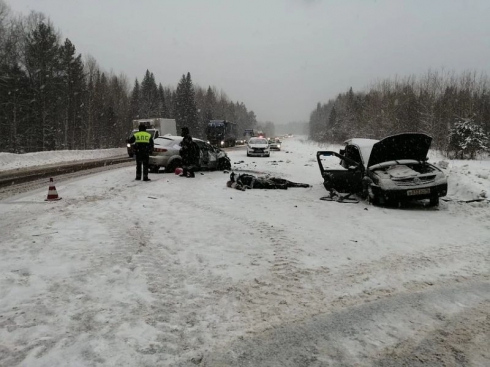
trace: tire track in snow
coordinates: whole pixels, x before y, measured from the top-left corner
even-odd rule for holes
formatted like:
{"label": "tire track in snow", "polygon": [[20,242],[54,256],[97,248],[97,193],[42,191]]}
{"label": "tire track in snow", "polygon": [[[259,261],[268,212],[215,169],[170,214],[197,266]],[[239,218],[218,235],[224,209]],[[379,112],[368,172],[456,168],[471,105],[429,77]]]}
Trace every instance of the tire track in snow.
{"label": "tire track in snow", "polygon": [[[367,302],[399,293],[411,292],[438,284],[451,284],[474,278],[488,278],[488,274],[484,270],[484,264],[490,262],[490,253],[488,248],[482,244],[464,245],[450,245],[414,253],[393,255],[370,261],[347,264],[332,272],[327,268],[307,269],[302,267],[297,259],[303,252],[300,241],[296,241],[289,236],[287,229],[248,219],[233,213],[226,212],[218,208],[188,201],[188,204],[206,213],[213,213],[220,217],[227,216],[236,222],[261,234],[261,238],[272,245],[274,256],[271,262],[271,277],[264,279],[255,279],[255,283],[240,283],[227,290],[246,303],[239,314],[248,314],[248,325],[267,327],[310,314],[325,312],[326,308],[336,309]],[[427,282],[405,281],[415,274],[433,270],[439,268],[443,274],[441,277]],[[448,274],[444,269],[446,265],[450,268],[465,261],[465,265],[461,269],[456,268]],[[372,278],[385,280],[388,285],[374,285]],[[477,259],[481,271],[472,268],[471,264]],[[254,261],[258,262],[262,259],[258,256]],[[346,291],[355,293],[345,295]]]}

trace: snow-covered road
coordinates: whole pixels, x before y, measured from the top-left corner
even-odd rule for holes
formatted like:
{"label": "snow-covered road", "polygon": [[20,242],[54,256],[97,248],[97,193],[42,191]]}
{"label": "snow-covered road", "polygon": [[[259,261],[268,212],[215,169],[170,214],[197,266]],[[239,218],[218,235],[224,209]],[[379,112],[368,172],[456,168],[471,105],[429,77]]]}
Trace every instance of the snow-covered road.
{"label": "snow-covered road", "polygon": [[[221,172],[204,172],[192,180],[168,174],[150,175],[152,182],[135,182],[133,167],[117,169],[57,184],[61,202],[44,203],[47,188],[0,200],[0,366],[186,366],[271,365],[275,352],[282,356],[294,339],[273,341],[274,330],[282,330],[293,338],[303,335],[306,350],[311,349],[312,359],[301,362],[277,358],[282,366],[321,366],[333,361],[368,366],[399,344],[405,347],[432,334],[438,318],[472,312],[487,317],[490,297],[490,208],[488,202],[470,203],[442,202],[438,209],[415,204],[403,209],[320,201],[326,194],[315,158],[318,146],[296,139],[287,139],[281,152],[273,152],[270,158],[247,158],[244,149],[227,152],[237,167],[258,172],[270,172],[281,177],[314,185],[307,189],[237,191],[224,186],[229,176]],[[445,301],[421,316],[420,309],[390,305],[390,322],[377,321],[376,342],[361,344],[353,335],[361,331],[354,322],[344,329],[344,349],[316,350],[310,329],[304,326],[318,320],[327,327],[337,312],[353,312],[367,302],[386,302],[395,297],[414,297],[415,292],[432,292]],[[483,189],[490,193],[490,161],[449,162],[449,197],[454,199],[478,197]],[[267,363],[246,352],[254,341],[264,346],[266,338],[273,346]],[[477,340],[462,352],[469,361],[489,361]],[[453,298],[440,295],[441,291],[464,285],[478,290],[473,297],[460,290]],[[391,333],[397,316],[404,320],[397,325],[399,333]],[[490,335],[489,327],[469,338]]]}

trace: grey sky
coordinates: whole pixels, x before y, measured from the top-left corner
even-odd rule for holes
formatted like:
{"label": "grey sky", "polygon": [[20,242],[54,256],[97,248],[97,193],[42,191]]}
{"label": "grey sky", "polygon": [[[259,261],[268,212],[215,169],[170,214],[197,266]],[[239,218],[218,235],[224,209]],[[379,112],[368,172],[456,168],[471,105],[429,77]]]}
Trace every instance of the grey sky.
{"label": "grey sky", "polygon": [[295,120],[306,120],[318,101],[324,102],[349,88],[361,89],[376,79],[424,73],[430,68],[459,71],[474,70],[490,73],[490,0],[482,0],[83,0],[5,0],[14,11],[27,14],[32,10],[44,12],[82,54],[92,53],[103,69],[124,73],[133,81],[137,76],[140,81],[147,68],[155,74],[157,81],[165,85],[176,85],[182,74],[190,71],[195,84],[205,87],[212,85],[224,90],[232,100],[242,101],[257,114],[258,120],[284,123]]}

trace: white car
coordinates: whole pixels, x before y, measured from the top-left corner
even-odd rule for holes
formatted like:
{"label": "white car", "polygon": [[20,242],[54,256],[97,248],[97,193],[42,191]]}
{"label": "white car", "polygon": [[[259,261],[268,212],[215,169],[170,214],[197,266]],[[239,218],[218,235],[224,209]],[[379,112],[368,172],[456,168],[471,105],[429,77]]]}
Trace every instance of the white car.
{"label": "white car", "polygon": [[265,138],[253,137],[247,142],[247,155],[248,157],[253,156],[261,156],[270,157],[270,147],[267,139]]}
{"label": "white car", "polygon": [[[180,143],[183,137],[166,135],[156,138],[154,141],[154,149],[149,158],[149,167],[152,173],[158,173],[160,168],[164,168],[166,172],[174,172],[175,168],[182,167],[182,158],[180,155]],[[229,158],[225,152],[219,148],[212,146],[206,142],[199,139],[193,138],[193,141],[198,145],[200,152],[198,170],[226,170],[231,168],[231,163]]]}

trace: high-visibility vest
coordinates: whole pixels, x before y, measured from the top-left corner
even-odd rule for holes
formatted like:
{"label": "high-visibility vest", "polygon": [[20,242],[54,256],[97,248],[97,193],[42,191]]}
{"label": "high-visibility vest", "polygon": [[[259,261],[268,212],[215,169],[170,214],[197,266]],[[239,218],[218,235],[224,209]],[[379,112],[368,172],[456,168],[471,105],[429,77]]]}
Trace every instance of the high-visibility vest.
{"label": "high-visibility vest", "polygon": [[150,144],[151,134],[145,131],[139,131],[135,133],[134,132],[135,142],[137,144],[142,144],[140,143],[146,144]]}

